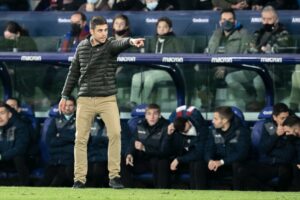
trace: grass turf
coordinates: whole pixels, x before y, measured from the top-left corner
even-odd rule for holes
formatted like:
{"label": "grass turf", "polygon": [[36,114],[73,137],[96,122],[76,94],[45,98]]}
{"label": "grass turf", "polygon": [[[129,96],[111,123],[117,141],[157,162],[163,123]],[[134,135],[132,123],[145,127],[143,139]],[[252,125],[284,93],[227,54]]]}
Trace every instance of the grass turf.
{"label": "grass turf", "polygon": [[106,189],[83,189],[61,188],[49,188],[27,187],[0,187],[0,200],[64,200],[134,200],[183,200],[194,199],[201,200],[199,199],[208,200],[244,200],[248,199],[255,200],[253,199],[270,200],[300,200],[300,193],[292,192],[250,192],[240,191],[242,192],[234,191],[217,191],[209,190],[211,191],[188,190],[169,190],[147,189],[124,189],[120,190]]}

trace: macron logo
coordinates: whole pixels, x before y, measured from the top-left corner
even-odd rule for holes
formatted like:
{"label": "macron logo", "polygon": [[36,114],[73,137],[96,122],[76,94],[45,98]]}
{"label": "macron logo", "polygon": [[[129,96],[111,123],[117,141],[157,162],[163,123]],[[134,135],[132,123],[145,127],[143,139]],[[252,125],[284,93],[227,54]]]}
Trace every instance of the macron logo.
{"label": "macron logo", "polygon": [[282,58],[262,58],[259,60],[263,63],[282,63]]}
{"label": "macron logo", "polygon": [[136,57],[118,57],[117,60],[119,62],[135,62],[136,61]]}
{"label": "macron logo", "polygon": [[212,58],[211,59],[211,63],[232,63],[233,61],[233,59],[229,57],[214,57]]}
{"label": "macron logo", "polygon": [[183,57],[163,57],[162,60],[162,62],[171,63],[183,63],[184,61]]}
{"label": "macron logo", "polygon": [[42,59],[42,57],[40,56],[21,56],[21,61],[41,61]]}

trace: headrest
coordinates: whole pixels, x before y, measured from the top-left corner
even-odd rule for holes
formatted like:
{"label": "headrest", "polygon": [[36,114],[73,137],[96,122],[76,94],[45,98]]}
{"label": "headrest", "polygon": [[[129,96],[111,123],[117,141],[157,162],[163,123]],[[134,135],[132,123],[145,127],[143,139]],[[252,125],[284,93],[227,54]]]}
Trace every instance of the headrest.
{"label": "headrest", "polygon": [[50,109],[49,113],[49,117],[58,117],[59,115],[59,111],[57,103],[56,105],[53,105]]}
{"label": "headrest", "polygon": [[147,106],[147,104],[142,104],[138,105],[132,109],[131,116],[134,117],[144,117],[145,115],[146,110]]}
{"label": "headrest", "polygon": [[245,118],[243,113],[238,107],[232,106],[231,108],[235,115],[243,122],[245,121]]}
{"label": "headrest", "polygon": [[20,108],[21,109],[21,113],[28,116],[35,116],[35,115],[32,108],[30,108],[32,107],[26,104],[22,104]]}
{"label": "headrest", "polygon": [[259,119],[267,119],[272,117],[273,109],[273,107],[272,106],[268,106],[266,107],[259,113],[258,118]]}

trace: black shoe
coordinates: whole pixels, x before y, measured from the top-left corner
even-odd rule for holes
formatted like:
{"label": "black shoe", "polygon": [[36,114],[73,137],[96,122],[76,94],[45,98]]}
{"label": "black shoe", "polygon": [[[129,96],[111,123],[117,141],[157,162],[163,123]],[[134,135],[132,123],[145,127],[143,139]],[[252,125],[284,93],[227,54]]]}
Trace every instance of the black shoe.
{"label": "black shoe", "polygon": [[109,184],[110,187],[114,189],[123,189],[124,187],[124,186],[121,182],[121,178],[120,177],[116,177],[112,179],[110,179]]}
{"label": "black shoe", "polygon": [[74,183],[72,188],[75,189],[81,189],[85,187],[85,184],[79,181],[77,181]]}

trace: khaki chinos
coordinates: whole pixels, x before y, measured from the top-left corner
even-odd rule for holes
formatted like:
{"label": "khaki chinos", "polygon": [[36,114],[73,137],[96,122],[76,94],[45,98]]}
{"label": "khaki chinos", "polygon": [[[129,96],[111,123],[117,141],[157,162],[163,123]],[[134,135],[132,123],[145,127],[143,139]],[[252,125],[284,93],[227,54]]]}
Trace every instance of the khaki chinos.
{"label": "khaki chinos", "polygon": [[86,181],[87,169],[87,145],[90,133],[91,126],[94,119],[95,115],[99,114],[103,120],[107,129],[108,139],[109,137],[108,154],[108,164],[109,178],[112,179],[116,177],[120,177],[119,173],[120,171],[121,144],[121,131],[119,111],[115,95],[104,97],[79,97],[77,101],[76,124],[76,134],[74,154],[75,160],[74,182],[79,181],[83,183],[87,182]]}

